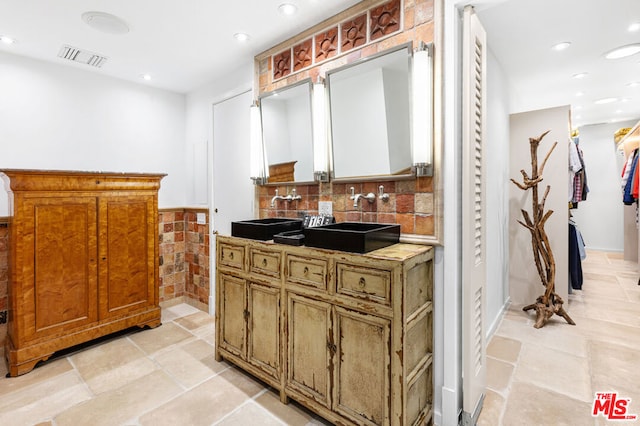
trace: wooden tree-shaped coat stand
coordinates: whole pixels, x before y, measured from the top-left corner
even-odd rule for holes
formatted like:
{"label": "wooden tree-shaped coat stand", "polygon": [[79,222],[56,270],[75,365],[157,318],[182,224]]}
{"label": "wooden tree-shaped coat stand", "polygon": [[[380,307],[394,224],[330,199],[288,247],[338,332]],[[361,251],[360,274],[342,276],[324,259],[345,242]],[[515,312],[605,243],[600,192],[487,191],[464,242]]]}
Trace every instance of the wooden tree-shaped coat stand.
{"label": "wooden tree-shaped coat stand", "polygon": [[552,214],[553,210],[544,211],[546,200],[551,187],[547,186],[541,201],[539,202],[538,184],[543,180],[542,176],[545,165],[550,155],[558,143],[556,141],[553,145],[539,168],[537,153],[540,142],[549,131],[545,131],[539,138],[529,138],[531,159],[531,178],[524,170],[520,170],[524,180],[522,184],[510,179],[514,184],[524,191],[532,189],[532,217],[525,209],[521,210],[524,221],[517,221],[530,231],[534,258],[537,270],[542,284],[545,288],[544,294],[538,297],[535,303],[525,306],[523,311],[536,310],[536,321],[533,327],[542,328],[554,314],[561,316],[571,325],[576,325],[563,308],[563,300],[555,291],[555,275],[556,265],[548,237],[543,227]]}

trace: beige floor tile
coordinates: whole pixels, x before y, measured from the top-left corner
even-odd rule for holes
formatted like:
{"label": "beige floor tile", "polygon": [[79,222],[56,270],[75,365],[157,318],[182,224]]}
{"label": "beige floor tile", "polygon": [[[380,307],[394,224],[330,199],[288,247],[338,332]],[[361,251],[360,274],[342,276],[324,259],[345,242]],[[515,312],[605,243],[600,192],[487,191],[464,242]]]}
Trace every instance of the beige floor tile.
{"label": "beige floor tile", "polygon": [[263,391],[266,385],[259,381],[249,374],[236,367],[232,367],[219,374],[219,377],[227,382],[232,387],[241,391],[248,397],[252,398],[260,392]]}
{"label": "beige floor tile", "polygon": [[189,330],[193,330],[197,329],[201,327],[209,327],[213,328],[214,324],[214,317],[211,316],[204,312],[199,311],[199,312],[190,315],[175,319],[174,322],[185,328]]}
{"label": "beige floor tile", "polygon": [[530,384],[586,402],[592,401],[593,397],[591,386],[589,364],[586,358],[573,355],[547,348],[539,345],[526,343],[523,346],[518,364],[515,371],[514,380],[524,384]]}
{"label": "beige floor tile", "polygon": [[41,365],[24,375],[16,377],[7,378],[3,375],[0,379],[0,398],[5,395],[36,384],[45,382],[57,376],[65,373],[73,369],[73,368],[66,358],[52,360],[42,365]]}
{"label": "beige floor tile", "polygon": [[487,375],[487,386],[488,388],[501,394],[504,394],[508,392],[508,387],[512,378],[514,369],[514,365],[491,357],[487,357],[486,360],[487,371],[491,373]]}
{"label": "beige floor tile", "polygon": [[495,426],[501,424],[501,419],[505,404],[505,399],[500,395],[490,390],[487,390],[483,404],[482,410],[478,419],[477,426]]}
{"label": "beige floor tile", "polygon": [[612,300],[603,298],[592,298],[585,301],[585,307],[588,317],[600,320],[637,327],[640,327],[640,315],[638,315],[640,306],[636,303],[625,301]]}
{"label": "beige floor tile", "polygon": [[521,342],[516,340],[495,335],[494,335],[487,347],[487,355],[507,362],[514,363],[517,361],[521,347]]}
{"label": "beige floor tile", "polygon": [[636,414],[640,414],[640,372],[638,354],[637,350],[617,345],[607,344],[600,342],[593,342],[590,346],[593,389],[594,393],[598,392],[617,391],[621,393],[620,397],[631,398],[633,408]]}
{"label": "beige floor tile", "polygon": [[154,362],[147,358],[143,352],[129,340],[125,338],[119,338],[79,352],[70,357],[74,365],[93,393],[97,394],[118,388],[149,374],[158,368]]}
{"label": "beige floor tile", "polygon": [[555,316],[543,327],[537,330],[533,326],[533,322],[529,325],[523,326],[520,322],[504,319],[500,328],[496,331],[496,335],[525,343],[535,344],[566,353],[583,357],[587,355],[587,340],[575,331],[575,326],[569,325],[561,316]]}
{"label": "beige floor tile", "polygon": [[229,415],[216,423],[216,425],[225,426],[245,426],[249,425],[272,426],[280,426],[284,424],[263,408],[252,401],[249,401],[238,408]]}
{"label": "beige floor tile", "polygon": [[141,425],[159,426],[166,425],[174,426],[179,425],[210,425],[226,416],[250,398],[243,390],[237,387],[228,379],[218,375],[208,380],[195,388],[188,391],[176,398],[142,416],[139,421]]}
{"label": "beige floor tile", "polygon": [[0,398],[0,425],[32,425],[51,418],[68,408],[90,399],[92,395],[74,371],[69,371],[63,374],[58,375],[6,395]]}
{"label": "beige floor tile", "polygon": [[636,327],[598,320],[591,317],[587,317],[575,316],[577,332],[590,342],[596,341],[606,344],[613,344],[628,347],[640,351],[640,330]]}
{"label": "beige floor tile", "polygon": [[506,405],[502,423],[506,426],[513,426],[520,425],[525,426],[542,425],[565,426],[582,426],[595,425],[595,420],[591,416],[591,403],[576,400],[568,396],[550,391],[531,384],[516,382],[512,386]]}
{"label": "beige floor tile", "polygon": [[173,316],[172,320],[182,317],[194,314],[194,313],[203,312],[196,308],[186,303],[182,303],[177,305],[169,307],[162,310],[167,312],[167,316]]}
{"label": "beige floor tile", "polygon": [[256,398],[255,402],[267,410],[287,425],[292,426],[328,425],[331,425],[331,423],[309,411],[294,401],[286,405],[281,403],[279,397],[279,393],[273,390],[269,390]]}
{"label": "beige floor tile", "polygon": [[170,322],[154,329],[147,330],[143,330],[137,333],[130,335],[129,338],[147,354],[152,354],[160,350],[164,349],[193,337],[192,334],[180,327]]}
{"label": "beige floor tile", "polygon": [[[175,349],[163,352],[156,356],[155,360],[161,367],[165,371],[181,384],[185,388],[191,388],[215,375],[216,371],[207,365],[191,355],[180,347],[176,347]],[[224,370],[224,366],[221,365],[220,370]]]}
{"label": "beige floor tile", "polygon": [[71,425],[69,426],[88,425],[94,426],[130,424],[131,419],[135,419],[139,414],[150,410],[161,405],[181,393],[182,389],[162,371],[156,371],[133,382],[121,388],[100,394],[91,400],[73,407],[63,412],[54,419],[58,426]]}

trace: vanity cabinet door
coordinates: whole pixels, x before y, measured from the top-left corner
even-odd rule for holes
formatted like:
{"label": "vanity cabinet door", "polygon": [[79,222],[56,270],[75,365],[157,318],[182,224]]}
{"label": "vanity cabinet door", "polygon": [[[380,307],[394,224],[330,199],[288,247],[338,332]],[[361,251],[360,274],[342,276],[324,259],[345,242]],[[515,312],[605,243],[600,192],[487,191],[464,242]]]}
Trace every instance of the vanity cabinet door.
{"label": "vanity cabinet door", "polygon": [[289,293],[287,310],[288,316],[288,331],[287,336],[288,362],[286,386],[288,392],[308,398],[325,407],[330,408],[331,404],[331,383],[330,376],[333,364],[333,355],[336,351],[332,336],[331,305],[327,303],[318,301],[291,293]]}
{"label": "vanity cabinet door", "polygon": [[341,308],[336,306],[335,310],[337,345],[334,397],[334,410],[357,424],[366,425],[388,425],[390,421],[390,330],[391,324],[390,320]]}
{"label": "vanity cabinet door", "polygon": [[281,354],[280,327],[280,289],[254,283],[249,283],[248,294],[248,313],[247,317],[248,335],[248,352],[247,357],[249,362],[278,381],[280,377]]}
{"label": "vanity cabinet door", "polygon": [[246,329],[247,302],[246,298],[247,292],[246,280],[225,274],[221,273],[218,276],[218,284],[221,290],[218,294],[223,296],[219,304],[220,311],[219,318],[219,340],[218,345],[223,349],[243,359],[246,359],[246,350],[247,328]]}

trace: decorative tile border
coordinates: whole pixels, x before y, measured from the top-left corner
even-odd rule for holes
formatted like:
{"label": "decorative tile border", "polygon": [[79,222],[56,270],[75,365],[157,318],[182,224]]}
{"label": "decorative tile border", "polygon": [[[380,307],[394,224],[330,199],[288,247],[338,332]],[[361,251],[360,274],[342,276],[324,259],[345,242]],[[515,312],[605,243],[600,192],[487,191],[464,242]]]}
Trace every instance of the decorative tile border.
{"label": "decorative tile border", "polygon": [[402,31],[403,0],[391,0],[371,8],[365,12],[361,12],[336,25],[330,26],[315,34],[312,38],[294,46],[289,46],[285,49],[271,56],[270,61],[272,73],[272,81],[275,82],[298,72],[316,66],[352,50],[374,42]]}

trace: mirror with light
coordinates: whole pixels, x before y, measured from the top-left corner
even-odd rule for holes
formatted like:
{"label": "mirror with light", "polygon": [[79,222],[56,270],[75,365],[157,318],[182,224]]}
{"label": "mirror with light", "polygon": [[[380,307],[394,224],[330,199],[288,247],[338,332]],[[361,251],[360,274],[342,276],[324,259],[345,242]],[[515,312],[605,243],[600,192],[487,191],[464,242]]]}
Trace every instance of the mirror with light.
{"label": "mirror with light", "polygon": [[311,83],[310,79],[260,96],[260,106],[262,122],[262,134],[265,162],[268,169],[268,182],[309,182],[314,180],[312,113],[311,105],[312,99]]}
{"label": "mirror with light", "polygon": [[328,72],[327,77],[329,92],[330,118],[333,161],[333,175],[334,179],[376,176],[411,176],[412,159],[411,140],[410,62],[411,58],[410,46],[406,44],[386,52]]}

